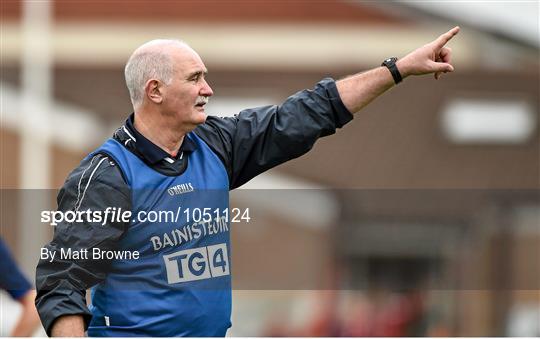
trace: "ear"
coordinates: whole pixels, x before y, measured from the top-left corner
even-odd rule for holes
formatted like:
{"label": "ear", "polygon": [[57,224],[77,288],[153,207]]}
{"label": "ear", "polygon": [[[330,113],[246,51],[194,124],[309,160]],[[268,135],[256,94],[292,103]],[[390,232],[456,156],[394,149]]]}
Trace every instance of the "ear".
{"label": "ear", "polygon": [[147,97],[150,101],[154,103],[159,104],[163,101],[162,90],[162,84],[160,81],[153,79],[147,81],[145,88],[145,93]]}

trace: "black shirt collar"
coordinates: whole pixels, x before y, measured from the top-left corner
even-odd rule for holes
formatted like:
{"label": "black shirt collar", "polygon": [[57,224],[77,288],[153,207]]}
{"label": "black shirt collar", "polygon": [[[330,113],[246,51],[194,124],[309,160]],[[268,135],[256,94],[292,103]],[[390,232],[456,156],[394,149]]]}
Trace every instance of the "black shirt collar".
{"label": "black shirt collar", "polygon": [[[143,155],[146,160],[153,164],[158,163],[158,162],[167,158],[172,158],[169,154],[158,146],[153,143],[138,132],[134,126],[134,113],[132,113],[125,122],[125,126],[128,132],[131,134],[130,137],[134,137],[135,146],[138,151]],[[181,146],[176,158],[177,160],[183,152],[191,152],[197,149],[196,145],[189,137],[189,132],[184,138]]]}

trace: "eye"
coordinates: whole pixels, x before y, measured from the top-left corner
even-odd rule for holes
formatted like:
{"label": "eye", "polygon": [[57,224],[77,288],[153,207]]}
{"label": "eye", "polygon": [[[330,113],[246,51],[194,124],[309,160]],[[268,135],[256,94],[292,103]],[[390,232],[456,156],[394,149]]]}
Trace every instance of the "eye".
{"label": "eye", "polygon": [[195,74],[190,78],[188,80],[193,82],[197,82],[201,79],[202,75],[201,73],[196,73],[198,74]]}

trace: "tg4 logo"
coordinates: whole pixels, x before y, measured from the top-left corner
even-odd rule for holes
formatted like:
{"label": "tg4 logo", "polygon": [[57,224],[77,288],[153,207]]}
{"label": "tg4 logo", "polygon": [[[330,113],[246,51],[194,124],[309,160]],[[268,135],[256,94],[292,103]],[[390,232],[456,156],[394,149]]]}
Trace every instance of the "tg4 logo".
{"label": "tg4 logo", "polygon": [[181,283],[186,282],[206,279],[214,277],[229,275],[229,263],[227,247],[225,243],[215,245],[179,251],[163,256],[164,261],[167,274],[167,279],[169,284]]}

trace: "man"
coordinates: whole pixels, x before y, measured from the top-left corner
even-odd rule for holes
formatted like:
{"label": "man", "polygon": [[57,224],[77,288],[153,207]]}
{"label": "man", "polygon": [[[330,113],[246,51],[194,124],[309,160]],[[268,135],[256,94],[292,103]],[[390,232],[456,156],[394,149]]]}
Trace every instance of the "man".
{"label": "man", "polygon": [[[9,336],[18,337],[26,337],[30,336],[35,332],[39,325],[39,319],[34,302],[36,294],[30,283],[20,270],[17,265],[8,248],[0,237],[0,288],[8,292],[10,296],[20,304],[22,308],[16,324]],[[0,302],[0,307],[4,306]]]}
{"label": "man", "polygon": [[[319,137],[332,134],[353,118],[351,112],[357,112],[378,96],[408,76],[434,73],[436,80],[443,73],[452,72],[451,51],[445,45],[460,29],[456,27],[401,59],[388,59],[378,68],[337,81],[325,78],[312,90],[302,91],[288,98],[282,105],[247,109],[232,118],[206,117],[204,106],[213,92],[206,80],[207,69],[198,54],[182,41],[155,40],[142,45],[132,54],[124,70],[134,112],[106,143],[88,156],[70,175],[58,196],[58,211],[115,210],[132,211],[134,216],[151,211],[201,210],[226,211],[228,207],[228,192],[268,169],[307,152]],[[59,223],[52,242],[46,248],[53,253],[68,248],[74,251],[98,250],[139,251],[140,258],[105,260],[60,257],[55,260],[41,260],[37,268],[38,295],[36,304],[47,333],[54,336],[82,336],[86,327],[90,336],[224,336],[230,325],[231,300],[229,231],[220,214],[208,221],[192,222],[185,212],[177,223],[151,222],[141,219],[122,220],[114,218],[103,226],[94,221]],[[92,302],[89,310],[86,306],[85,290],[92,287]]]}

